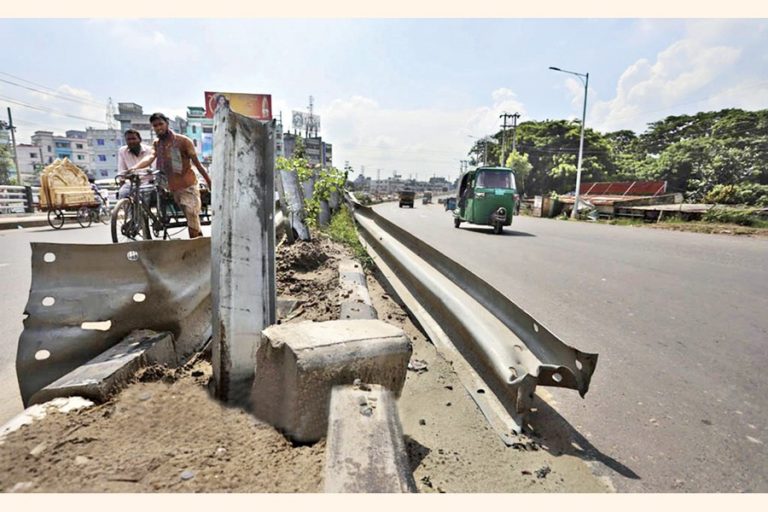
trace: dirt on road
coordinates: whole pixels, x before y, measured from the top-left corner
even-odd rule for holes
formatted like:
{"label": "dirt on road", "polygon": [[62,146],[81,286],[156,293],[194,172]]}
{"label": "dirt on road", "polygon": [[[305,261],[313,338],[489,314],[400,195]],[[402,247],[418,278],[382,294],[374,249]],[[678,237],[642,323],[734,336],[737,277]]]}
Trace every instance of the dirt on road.
{"label": "dirt on road", "polygon": [[[178,369],[151,367],[142,371],[131,385],[107,403],[71,413],[51,413],[47,417],[8,435],[0,447],[0,490],[7,492],[321,492],[325,441],[306,446],[293,445],[277,431],[238,408],[225,407],[209,395],[210,362],[202,357]],[[593,476],[581,457],[560,447],[569,445],[569,430],[551,426],[546,437],[535,432],[520,436],[514,447],[507,447],[491,429],[454,372],[412,320],[377,271],[368,275],[369,292],[381,319],[403,328],[412,341],[414,350],[399,407],[409,461],[419,492],[606,492],[610,486]],[[282,322],[319,321],[339,318],[338,261],[351,255],[345,247],[322,237],[312,242],[279,247],[277,269],[279,295],[297,299],[300,305]]]}

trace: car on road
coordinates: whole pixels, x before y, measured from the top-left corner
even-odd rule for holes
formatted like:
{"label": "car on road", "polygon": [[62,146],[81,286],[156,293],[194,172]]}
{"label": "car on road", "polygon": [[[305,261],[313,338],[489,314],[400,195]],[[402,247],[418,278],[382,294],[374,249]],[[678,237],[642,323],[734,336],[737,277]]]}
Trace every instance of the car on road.
{"label": "car on road", "polygon": [[462,222],[493,226],[494,234],[500,234],[505,226],[511,225],[513,216],[516,211],[516,201],[517,193],[515,179],[513,172],[510,168],[502,167],[480,167],[464,173],[460,178],[457,193],[458,203],[454,213],[454,227],[459,228]]}

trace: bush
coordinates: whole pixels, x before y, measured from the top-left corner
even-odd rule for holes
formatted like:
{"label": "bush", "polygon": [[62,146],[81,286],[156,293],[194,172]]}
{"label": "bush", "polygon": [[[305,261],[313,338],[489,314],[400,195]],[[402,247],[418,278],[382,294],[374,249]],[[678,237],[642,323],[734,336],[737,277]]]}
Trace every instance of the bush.
{"label": "bush", "polygon": [[735,185],[726,185],[720,184],[715,186],[704,198],[704,203],[727,204],[741,204],[759,206],[764,207],[768,206],[768,185],[763,185],[755,183],[746,183]]}
{"label": "bush", "polygon": [[735,224],[743,226],[764,227],[768,222],[762,220],[755,214],[754,210],[750,210],[726,208],[712,208],[703,215],[702,219],[707,222],[720,223],[726,223]]}

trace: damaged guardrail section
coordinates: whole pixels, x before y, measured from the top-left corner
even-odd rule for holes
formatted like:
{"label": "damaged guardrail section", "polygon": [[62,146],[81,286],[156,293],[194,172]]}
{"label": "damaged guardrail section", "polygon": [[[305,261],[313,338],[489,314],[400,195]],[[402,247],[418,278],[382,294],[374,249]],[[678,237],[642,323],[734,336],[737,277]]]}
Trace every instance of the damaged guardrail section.
{"label": "damaged guardrail section", "polygon": [[210,330],[211,306],[210,270],[210,238],[199,238],[193,240],[133,242],[121,244],[87,245],[32,243],[32,277],[29,297],[25,310],[24,329],[19,340],[16,363],[16,371],[23,403],[26,407],[35,393],[119,343],[134,330],[145,329],[171,333],[177,365],[207,342]]}
{"label": "damaged guardrail section", "polygon": [[[388,274],[416,300],[409,307],[432,337],[442,338],[458,352],[496,396],[516,425],[511,428],[519,432],[524,417],[531,406],[536,385],[543,385],[576,389],[583,398],[587,390],[599,356],[579,351],[567,345],[527,313],[487,283],[454,261],[381,216],[371,208],[359,204],[352,196],[348,196],[363,239],[377,262],[392,271]],[[468,389],[483,410],[484,389]]]}

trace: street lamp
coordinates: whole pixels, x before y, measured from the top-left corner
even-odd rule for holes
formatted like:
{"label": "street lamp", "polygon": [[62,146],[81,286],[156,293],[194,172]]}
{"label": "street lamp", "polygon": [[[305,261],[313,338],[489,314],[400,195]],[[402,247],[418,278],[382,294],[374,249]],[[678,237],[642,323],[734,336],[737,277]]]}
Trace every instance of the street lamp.
{"label": "street lamp", "polygon": [[583,153],[583,148],[586,110],[589,73],[583,74],[571,71],[564,70],[559,68],[550,66],[549,69],[574,75],[578,77],[584,84],[584,99],[582,120],[577,169],[577,175],[575,197],[574,207],[571,213],[571,218],[576,218],[579,201],[580,191],[581,172]]}

